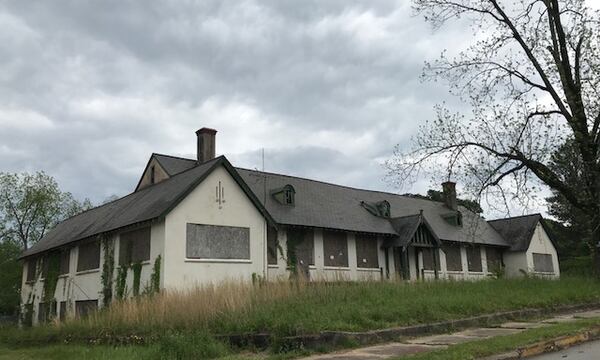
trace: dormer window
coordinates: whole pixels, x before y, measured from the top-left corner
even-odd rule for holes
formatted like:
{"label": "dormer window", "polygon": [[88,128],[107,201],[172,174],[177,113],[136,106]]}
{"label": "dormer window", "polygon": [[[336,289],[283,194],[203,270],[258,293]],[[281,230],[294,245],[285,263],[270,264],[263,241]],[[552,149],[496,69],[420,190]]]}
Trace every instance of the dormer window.
{"label": "dormer window", "polygon": [[391,218],[391,210],[390,203],[385,200],[374,203],[371,203],[363,201],[359,204],[372,214],[379,217],[387,218]]}
{"label": "dormer window", "polygon": [[295,190],[293,186],[288,184],[281,188],[275,189],[271,191],[271,194],[276,201],[283,205],[294,206],[295,202]]}
{"label": "dormer window", "polygon": [[461,212],[457,211],[455,212],[442,215],[441,215],[444,220],[451,225],[461,227],[463,226],[463,216]]}

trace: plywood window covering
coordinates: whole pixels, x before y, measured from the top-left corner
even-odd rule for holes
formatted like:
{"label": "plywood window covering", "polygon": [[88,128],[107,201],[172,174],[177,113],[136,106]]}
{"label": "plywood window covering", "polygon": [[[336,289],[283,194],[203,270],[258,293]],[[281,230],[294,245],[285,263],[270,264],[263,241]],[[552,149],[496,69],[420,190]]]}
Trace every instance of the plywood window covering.
{"label": "plywood window covering", "polygon": [[436,270],[441,270],[440,265],[440,261],[439,250],[435,248],[423,248],[422,250],[423,264],[423,269],[425,270],[429,270],[433,271],[434,269],[434,255],[435,257]]}
{"label": "plywood window covering", "polygon": [[271,227],[268,227],[267,232],[267,257],[269,265],[276,265],[278,261],[277,260],[278,249],[277,248],[277,230]]}
{"label": "plywood window covering", "polygon": [[59,275],[64,275],[69,273],[70,269],[70,249],[68,249],[60,252],[59,269]]}
{"label": "plywood window covering", "polygon": [[291,244],[296,244],[295,250],[296,254],[297,262],[304,265],[314,265],[314,232],[310,229],[291,228],[287,230],[288,247],[290,243]]}
{"label": "plywood window covering", "polygon": [[76,316],[79,317],[84,317],[97,310],[98,308],[98,300],[82,300],[80,301],[75,301],[75,306]]}
{"label": "plywood window covering", "polygon": [[56,305],[57,305],[55,301],[53,301],[50,306],[50,314],[47,313],[46,303],[44,302],[40,302],[38,306],[38,322],[43,323],[48,322],[51,318],[55,318],[56,316]]}
{"label": "plywood window covering", "polygon": [[502,252],[500,249],[493,247],[487,247],[486,250],[486,257],[488,272],[492,272],[501,270],[502,265]]}
{"label": "plywood window covering", "polygon": [[473,272],[483,272],[481,254],[481,250],[479,246],[470,246],[470,245],[466,247],[468,264],[468,271]]}
{"label": "plywood window covering", "polygon": [[119,241],[119,265],[128,265],[134,263],[142,262],[150,260],[151,234],[151,228],[149,227],[142,228],[120,234]]}
{"label": "plywood window covering", "polygon": [[461,252],[460,244],[447,243],[443,245],[443,250],[446,256],[447,271],[463,271],[462,265]]}
{"label": "plywood window covering", "polygon": [[28,282],[33,281],[35,281],[36,277],[37,261],[39,260],[36,258],[30,258],[27,262],[27,280]]}
{"label": "plywood window covering", "polygon": [[223,226],[195,224],[188,223],[186,237],[186,257],[192,259],[217,259],[240,260],[250,260],[250,229],[245,227]]}
{"label": "plywood window covering", "polygon": [[376,235],[358,234],[356,236],[356,244],[357,266],[359,268],[379,268],[378,257],[378,241]]}
{"label": "plywood window covering", "polygon": [[95,269],[99,269],[100,259],[100,242],[97,240],[90,242],[79,245],[78,258],[77,267],[77,271],[83,271]]}
{"label": "plywood window covering", "polygon": [[553,273],[554,271],[553,263],[551,254],[547,254],[533,253],[533,255],[534,271],[538,272]]}
{"label": "plywood window covering", "polygon": [[323,231],[324,260],[324,266],[341,267],[348,267],[348,254],[347,235],[345,232],[335,231]]}

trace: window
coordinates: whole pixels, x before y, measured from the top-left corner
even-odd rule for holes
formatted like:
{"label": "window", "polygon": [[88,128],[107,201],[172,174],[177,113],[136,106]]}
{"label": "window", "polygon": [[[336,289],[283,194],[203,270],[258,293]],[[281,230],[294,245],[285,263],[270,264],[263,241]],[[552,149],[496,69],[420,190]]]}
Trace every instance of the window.
{"label": "window", "polygon": [[90,242],[79,245],[78,257],[77,270],[78,272],[83,271],[95,269],[99,269],[100,259],[100,242],[96,240],[91,242]]}
{"label": "window", "polygon": [[308,229],[302,229],[292,228],[287,230],[287,242],[288,248],[294,247],[296,255],[296,260],[298,264],[303,265],[314,265],[314,235],[312,230]]}
{"label": "window", "polygon": [[324,266],[341,267],[348,267],[348,254],[347,237],[345,232],[335,231],[323,231],[324,260]]}
{"label": "window", "polygon": [[279,204],[293,206],[295,202],[295,190],[293,186],[289,184],[282,187],[272,190],[271,193],[272,196]]}
{"label": "window", "polygon": [[83,300],[81,301],[75,301],[75,306],[76,316],[80,317],[84,317],[97,310],[98,308],[98,300]]}
{"label": "window", "polygon": [[537,272],[553,273],[554,271],[552,256],[552,255],[548,254],[532,253],[533,257],[534,271]]}
{"label": "window", "polygon": [[142,228],[120,234],[119,241],[119,265],[128,265],[134,263],[142,262],[150,260],[151,232],[151,228],[149,227]]}
{"label": "window", "polygon": [[443,250],[446,256],[447,271],[461,271],[463,270],[462,266],[461,249],[459,244],[448,243],[443,245]]}
{"label": "window", "polygon": [[186,246],[186,254],[187,258],[196,259],[227,259],[250,260],[250,249],[249,228],[239,227],[193,224],[187,223]]}
{"label": "window", "polygon": [[423,248],[422,251],[423,265],[423,269],[425,270],[429,270],[433,271],[434,269],[434,257],[435,255],[435,260],[436,270],[440,271],[441,270],[440,265],[440,261],[439,250],[436,248]]}
{"label": "window", "polygon": [[67,310],[67,302],[65,301],[61,301],[60,303],[60,307],[59,320],[62,321],[66,320]]}
{"label": "window", "polygon": [[466,248],[468,264],[468,271],[473,272],[481,272],[483,271],[482,267],[481,250],[479,246],[467,246]]}
{"label": "window", "polygon": [[359,268],[379,268],[378,257],[378,244],[377,237],[373,235],[361,234],[356,234],[356,244],[357,266]]}
{"label": "window", "polygon": [[267,259],[269,265],[276,265],[278,261],[277,260],[278,249],[277,246],[277,230],[271,227],[268,227],[267,232]]}
{"label": "window", "polygon": [[289,189],[287,189],[284,191],[285,199],[285,203],[288,205],[293,205],[294,203],[294,194],[293,190]]}
{"label": "window", "polygon": [[153,166],[155,165],[151,166],[150,171],[150,182],[151,184],[155,184],[155,166]]}
{"label": "window", "polygon": [[32,282],[36,280],[37,259],[38,258],[30,258],[27,262],[27,282]]}
{"label": "window", "polygon": [[[53,301],[50,305],[49,309],[47,308],[47,304],[44,302],[40,302],[38,306],[38,322],[43,323],[47,322],[52,319],[56,317],[56,305],[57,305],[55,301]],[[50,310],[50,314],[48,314],[47,310]]]}
{"label": "window", "polygon": [[59,273],[59,275],[64,275],[69,273],[70,271],[70,249],[68,249],[60,252]]}
{"label": "window", "polygon": [[486,257],[488,272],[496,272],[501,270],[502,266],[502,252],[500,249],[492,247],[487,247],[486,250]]}

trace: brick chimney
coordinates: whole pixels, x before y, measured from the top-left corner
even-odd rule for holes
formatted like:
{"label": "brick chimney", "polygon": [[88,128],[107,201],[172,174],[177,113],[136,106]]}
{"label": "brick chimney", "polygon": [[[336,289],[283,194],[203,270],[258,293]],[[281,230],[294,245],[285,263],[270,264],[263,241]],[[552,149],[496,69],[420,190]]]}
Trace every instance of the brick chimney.
{"label": "brick chimney", "polygon": [[198,163],[203,163],[212,159],[215,158],[215,154],[216,136],[217,131],[213,129],[204,127],[196,131],[197,139],[197,159]]}
{"label": "brick chimney", "polygon": [[456,183],[455,182],[447,181],[442,184],[445,205],[450,209],[455,211],[458,210],[457,203],[456,187]]}

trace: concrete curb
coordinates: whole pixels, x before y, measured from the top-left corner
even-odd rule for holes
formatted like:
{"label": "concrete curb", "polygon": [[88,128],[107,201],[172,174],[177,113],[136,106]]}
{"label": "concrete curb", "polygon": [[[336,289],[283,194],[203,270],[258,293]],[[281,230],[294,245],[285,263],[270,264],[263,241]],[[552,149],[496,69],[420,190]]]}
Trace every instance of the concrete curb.
{"label": "concrete curb", "polygon": [[596,309],[600,308],[600,303],[590,303],[575,305],[565,305],[549,308],[525,309],[496,313],[461,319],[428,324],[359,332],[326,331],[316,334],[277,338],[269,334],[249,334],[220,336],[219,339],[226,341],[237,347],[253,347],[259,349],[263,349],[273,346],[277,352],[282,352],[299,349],[305,349],[316,350],[324,348],[331,348],[348,347],[348,344],[361,346],[395,341],[403,337],[413,337],[431,334],[436,334],[473,327],[489,325],[506,321],[539,317],[550,314],[556,314]]}
{"label": "concrete curb", "polygon": [[600,339],[600,327],[596,327],[591,329],[574,335],[566,336],[547,341],[539,342],[529,346],[521,348],[513,352],[487,357],[480,360],[517,360],[535,356],[547,353],[559,351],[583,343]]}

